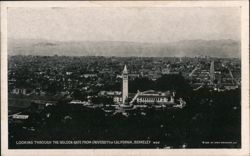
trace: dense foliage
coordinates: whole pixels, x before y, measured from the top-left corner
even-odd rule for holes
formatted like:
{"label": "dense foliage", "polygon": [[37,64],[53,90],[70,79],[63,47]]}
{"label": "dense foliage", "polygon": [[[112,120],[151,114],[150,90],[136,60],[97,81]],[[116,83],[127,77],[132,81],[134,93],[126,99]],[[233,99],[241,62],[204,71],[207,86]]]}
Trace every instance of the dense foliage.
{"label": "dense foliage", "polygon": [[[73,145],[55,146],[38,145],[35,147],[52,148],[91,148],[95,147],[106,148],[146,148],[144,147],[155,148],[157,147],[162,148],[168,146],[172,148],[182,148],[184,144],[188,148],[241,148],[241,142],[240,134],[241,128],[241,118],[240,89],[223,92],[212,92],[205,88],[198,91],[190,93],[190,97],[187,102],[187,106],[182,109],[175,109],[173,108],[161,110],[156,110],[153,108],[149,108],[142,110],[131,110],[128,116],[124,116],[120,113],[113,115],[106,113],[100,108],[93,109],[80,106],[66,104],[62,101],[55,106],[48,106],[40,115],[33,113],[31,118],[21,126],[20,125],[10,124],[10,136],[13,137],[10,143],[10,148],[20,148],[26,145],[15,145],[14,140],[25,140],[29,139],[40,140],[89,140],[136,140],[140,139],[147,140],[156,140],[161,141],[159,145],[83,145]],[[230,144],[203,144],[203,141],[224,142],[233,142]],[[32,125],[37,130],[32,132],[21,128],[24,124],[27,127]],[[52,113],[48,119],[44,116],[48,113]],[[146,115],[142,115],[143,111]]]}

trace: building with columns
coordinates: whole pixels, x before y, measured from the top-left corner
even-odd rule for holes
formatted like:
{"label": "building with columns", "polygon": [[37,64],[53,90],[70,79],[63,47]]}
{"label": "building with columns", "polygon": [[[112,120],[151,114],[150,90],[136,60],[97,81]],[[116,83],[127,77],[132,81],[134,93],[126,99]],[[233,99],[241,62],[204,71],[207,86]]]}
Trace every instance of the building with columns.
{"label": "building with columns", "polygon": [[156,104],[154,103],[163,104],[175,104],[175,99],[174,101],[175,93],[176,92],[165,91],[167,92],[158,92],[153,90],[149,90],[147,91],[142,92],[138,91],[137,93],[134,97],[130,103],[132,104],[136,101],[137,104]]}

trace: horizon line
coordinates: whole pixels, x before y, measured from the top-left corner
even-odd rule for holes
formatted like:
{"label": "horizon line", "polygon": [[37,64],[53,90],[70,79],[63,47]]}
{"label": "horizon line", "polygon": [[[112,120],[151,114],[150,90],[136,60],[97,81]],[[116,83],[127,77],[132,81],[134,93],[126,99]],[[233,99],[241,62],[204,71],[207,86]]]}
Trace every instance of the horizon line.
{"label": "horizon line", "polygon": [[204,38],[206,39],[201,38],[187,39],[178,40],[162,42],[143,42],[137,41],[117,40],[63,40],[65,41],[61,40],[48,39],[42,38],[36,38],[38,39],[32,38],[7,38],[7,42],[11,40],[40,40],[54,42],[118,42],[135,43],[140,43],[149,44],[147,43],[154,44],[162,44],[179,42],[186,41],[216,41],[226,40],[230,41],[241,42],[241,39],[222,38],[220,39],[208,39]]}
{"label": "horizon line", "polygon": [[229,59],[227,58],[236,59],[241,59],[241,57],[226,57],[210,56],[204,55],[188,56],[116,56],[112,55],[108,56],[101,55],[97,56],[93,55],[81,55],[83,56],[77,55],[57,55],[59,54],[51,55],[38,55],[26,54],[28,55],[24,54],[8,54],[8,58],[10,55],[10,57],[15,56],[27,56],[44,57],[103,57],[110,58],[114,57],[119,58],[224,58]]}

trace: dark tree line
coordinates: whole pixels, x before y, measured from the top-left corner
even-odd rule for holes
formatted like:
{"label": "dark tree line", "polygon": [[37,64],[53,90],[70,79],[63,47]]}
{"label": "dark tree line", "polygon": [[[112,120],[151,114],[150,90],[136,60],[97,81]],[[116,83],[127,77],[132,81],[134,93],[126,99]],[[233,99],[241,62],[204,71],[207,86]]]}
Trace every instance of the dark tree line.
{"label": "dark tree line", "polygon": [[147,78],[136,78],[136,79],[129,82],[129,92],[133,92],[133,93],[137,92],[137,90],[143,91],[148,90],[164,91],[170,90],[178,92],[176,93],[183,96],[187,96],[192,90],[187,80],[180,74],[174,74],[172,75],[162,75],[161,77],[154,81]]}

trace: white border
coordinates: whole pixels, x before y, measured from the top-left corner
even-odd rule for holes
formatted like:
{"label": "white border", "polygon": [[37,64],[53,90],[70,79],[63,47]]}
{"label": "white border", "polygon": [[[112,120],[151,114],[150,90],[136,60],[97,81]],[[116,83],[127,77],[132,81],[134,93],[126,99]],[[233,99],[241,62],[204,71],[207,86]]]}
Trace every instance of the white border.
{"label": "white border", "polygon": [[[73,156],[82,155],[94,155],[98,156],[109,155],[141,155],[145,156],[150,155],[164,155],[168,154],[172,156],[181,155],[190,155],[195,156],[201,155],[205,156],[212,155],[221,155],[246,156],[250,155],[249,150],[249,2],[247,1],[133,1],[135,2],[127,1],[72,1],[73,2],[65,1],[32,1],[34,2],[24,1],[19,2],[0,2],[1,6],[1,144],[1,148],[2,152],[1,155],[6,156],[26,156],[35,155],[39,156],[50,155],[75,155]],[[8,106],[7,85],[7,7],[241,7],[241,44],[242,52],[241,56],[242,64],[242,132],[242,149],[169,149],[104,149],[73,149],[47,150],[49,149],[23,150],[8,150],[8,137],[7,124],[8,120],[7,116],[8,112],[7,110]]]}

